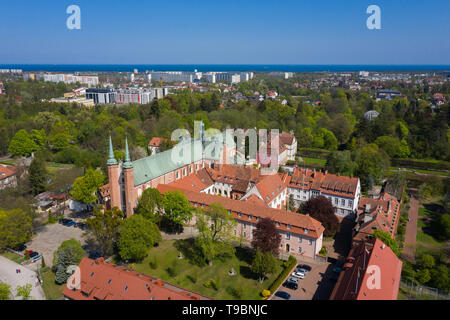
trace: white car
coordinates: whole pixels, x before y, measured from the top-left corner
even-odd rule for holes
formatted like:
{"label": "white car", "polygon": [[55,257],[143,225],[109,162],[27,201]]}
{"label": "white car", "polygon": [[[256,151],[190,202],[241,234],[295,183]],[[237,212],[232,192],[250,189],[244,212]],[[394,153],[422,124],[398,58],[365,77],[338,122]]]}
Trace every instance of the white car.
{"label": "white car", "polygon": [[294,272],[290,275],[297,278],[304,279],[305,275],[304,273],[300,272]]}

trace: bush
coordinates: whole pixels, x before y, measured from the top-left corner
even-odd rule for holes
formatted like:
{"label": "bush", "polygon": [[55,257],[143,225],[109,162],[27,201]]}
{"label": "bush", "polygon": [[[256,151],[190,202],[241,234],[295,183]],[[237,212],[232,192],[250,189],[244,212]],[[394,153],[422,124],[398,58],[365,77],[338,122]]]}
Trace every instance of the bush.
{"label": "bush", "polygon": [[268,290],[263,290],[261,294],[264,298],[266,298],[270,296],[271,292]]}
{"label": "bush", "polygon": [[282,282],[288,275],[297,263],[297,261],[294,256],[289,256],[289,259],[282,264],[285,268],[276,279],[269,288],[270,293],[271,292],[275,292]]}
{"label": "bush", "polygon": [[206,288],[210,288],[216,290],[214,291],[218,291],[218,288],[215,282],[213,281],[215,280],[209,280],[205,282],[204,285]]}
{"label": "bush", "polygon": [[319,252],[319,254],[324,256],[327,255],[327,249],[324,245]]}
{"label": "bush", "polygon": [[237,288],[231,287],[227,287],[226,290],[230,295],[239,300],[243,298],[243,289],[241,287]]}
{"label": "bush", "polygon": [[153,257],[152,261],[149,262],[149,264],[150,268],[154,270],[158,268],[158,263],[155,257],[154,259]]}
{"label": "bush", "polygon": [[191,282],[194,284],[197,282],[197,278],[191,275],[187,275],[186,278]]}

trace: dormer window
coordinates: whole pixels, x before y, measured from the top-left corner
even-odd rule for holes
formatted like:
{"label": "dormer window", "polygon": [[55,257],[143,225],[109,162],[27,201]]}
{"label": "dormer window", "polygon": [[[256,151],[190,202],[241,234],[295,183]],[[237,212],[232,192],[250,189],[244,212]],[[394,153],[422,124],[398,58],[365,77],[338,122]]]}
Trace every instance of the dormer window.
{"label": "dormer window", "polygon": [[128,286],[125,286],[124,291],[125,293],[128,289]]}
{"label": "dormer window", "polygon": [[305,234],[308,234],[309,230],[305,228],[304,231]]}
{"label": "dormer window", "polygon": [[291,229],[291,225],[289,224],[287,224],[287,229]]}
{"label": "dormer window", "polygon": [[112,279],[109,279],[107,282],[108,285],[111,283]]}

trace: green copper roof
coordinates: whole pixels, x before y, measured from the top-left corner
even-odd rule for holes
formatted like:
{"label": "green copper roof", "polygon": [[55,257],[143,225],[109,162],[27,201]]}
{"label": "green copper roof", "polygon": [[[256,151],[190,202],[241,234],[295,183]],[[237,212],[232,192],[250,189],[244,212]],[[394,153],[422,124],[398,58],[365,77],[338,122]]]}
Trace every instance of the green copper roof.
{"label": "green copper roof", "polygon": [[[203,155],[202,148],[202,144],[201,140],[189,140],[187,141],[183,141],[178,144],[172,149],[144,158],[142,158],[132,162],[134,170],[134,183],[136,187],[149,181],[182,167],[203,159],[219,160],[221,157],[223,145],[214,141],[205,142],[205,155]],[[187,152],[185,158],[184,156],[185,152]]]}
{"label": "green copper roof", "polygon": [[111,135],[109,138],[109,158],[107,162],[107,165],[114,165],[118,164],[117,160],[115,159],[113,149]]}
{"label": "green copper roof", "polygon": [[132,168],[133,168],[133,163],[132,165],[131,160],[130,158],[128,145],[127,138],[126,138],[125,155],[125,159],[123,164],[123,168],[127,169]]}

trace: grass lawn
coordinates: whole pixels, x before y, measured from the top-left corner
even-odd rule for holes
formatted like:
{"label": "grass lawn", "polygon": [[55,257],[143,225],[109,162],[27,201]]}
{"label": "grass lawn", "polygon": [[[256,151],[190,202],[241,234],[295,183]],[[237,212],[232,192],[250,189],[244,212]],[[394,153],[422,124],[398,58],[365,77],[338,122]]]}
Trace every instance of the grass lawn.
{"label": "grass lawn", "polygon": [[[243,299],[250,300],[258,300],[262,298],[260,294],[263,289],[267,289],[274,281],[283,270],[282,261],[279,261],[275,273],[271,275],[261,284],[258,280],[256,275],[250,270],[251,256],[246,249],[236,248],[235,256],[219,259],[214,259],[212,267],[195,261],[192,248],[192,239],[189,240],[180,240],[162,241],[159,246],[151,249],[148,256],[142,262],[134,264],[130,264],[129,268],[148,275],[160,278],[165,281],[169,282],[216,299],[227,300]],[[217,289],[205,287],[205,283],[211,280],[215,282]],[[237,274],[234,277],[227,274],[233,268]],[[185,258],[177,259],[179,252],[182,252]],[[174,273],[169,267],[175,270]]]}
{"label": "grass lawn", "polygon": [[26,260],[25,257],[19,255],[9,251],[5,251],[1,253],[1,255],[8,259],[13,261],[19,264],[20,264]]}
{"label": "grass lawn", "polygon": [[0,161],[1,164],[10,165],[15,166],[16,164],[16,160],[12,159],[8,160],[6,160]]}
{"label": "grass lawn", "polygon": [[417,231],[416,240],[417,242],[431,245],[437,247],[442,247],[445,243],[446,242],[441,242],[437,240],[432,236],[426,233],[421,229],[418,229]]}
{"label": "grass lawn", "polygon": [[[433,175],[448,176],[450,176],[450,172],[446,171],[428,170],[419,169],[401,168],[401,171],[406,171],[412,173],[416,172],[417,173]],[[392,171],[399,171],[399,167],[390,167],[388,168]]]}
{"label": "grass lawn", "polygon": [[62,296],[62,292],[64,289],[65,285],[59,285],[55,283],[55,275],[48,266],[45,268],[41,269],[41,274],[43,282],[42,287],[45,294],[47,300],[55,300],[61,297]]}
{"label": "grass lawn", "polygon": [[324,166],[325,166],[326,162],[326,159],[312,158],[302,157],[304,163],[307,164],[318,164]]}
{"label": "grass lawn", "polygon": [[71,164],[64,164],[52,162],[48,162],[46,163],[48,171],[51,173],[53,173],[58,170],[63,169],[69,169],[75,167],[75,165]]}

